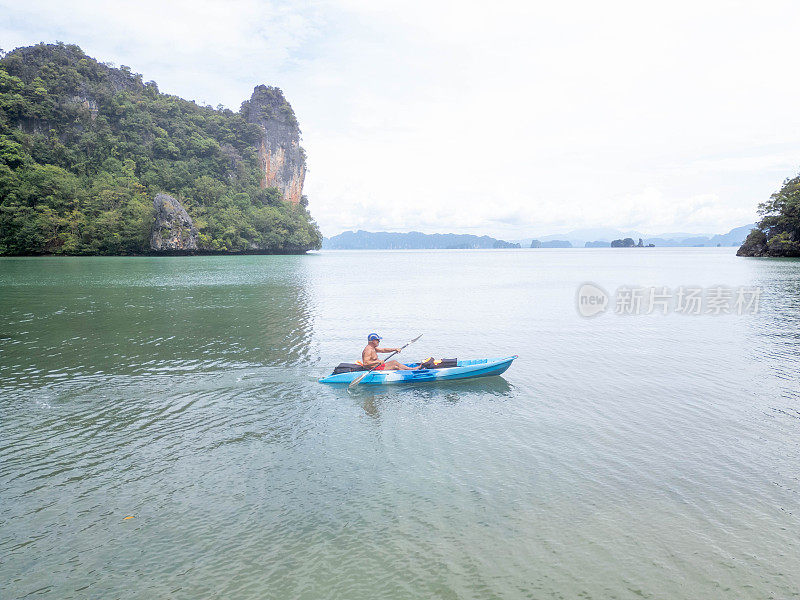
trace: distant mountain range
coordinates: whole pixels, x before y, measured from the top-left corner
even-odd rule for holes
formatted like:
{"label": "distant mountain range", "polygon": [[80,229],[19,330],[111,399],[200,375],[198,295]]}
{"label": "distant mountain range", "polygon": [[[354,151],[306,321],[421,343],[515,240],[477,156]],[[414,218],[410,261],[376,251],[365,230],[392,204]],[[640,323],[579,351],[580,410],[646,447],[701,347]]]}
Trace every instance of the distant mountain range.
{"label": "distant mountain range", "polygon": [[636,241],[641,238],[644,245],[652,244],[658,247],[740,246],[755,224],[735,228],[725,234],[666,233],[653,236],[634,231],[623,231],[609,228],[576,230],[568,233],[509,241],[502,240],[488,236],[479,236],[468,234],[426,234],[419,232],[398,233],[386,232],[349,231],[327,238],[323,238],[322,249],[361,249],[365,250],[382,249],[461,249],[530,248],[534,241],[533,247],[550,248],[591,247],[609,247],[614,239],[632,238]]}
{"label": "distant mountain range", "polygon": [[418,232],[401,233],[379,232],[369,232],[361,230],[355,232],[349,231],[327,238],[323,238],[322,249],[481,249],[504,248],[520,248],[520,244],[508,242],[487,236],[479,236],[467,234],[426,234]]}

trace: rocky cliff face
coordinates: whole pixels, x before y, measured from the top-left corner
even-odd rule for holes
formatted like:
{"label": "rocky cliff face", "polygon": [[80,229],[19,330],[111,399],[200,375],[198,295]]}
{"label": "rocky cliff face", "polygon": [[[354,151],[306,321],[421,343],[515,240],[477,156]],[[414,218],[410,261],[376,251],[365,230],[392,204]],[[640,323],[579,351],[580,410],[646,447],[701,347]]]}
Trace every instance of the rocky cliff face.
{"label": "rocky cliff face", "polygon": [[306,169],[304,152],[300,145],[300,132],[297,120],[291,107],[278,88],[261,85],[256,87],[250,100],[242,104],[242,113],[248,122],[258,125],[262,132],[258,148],[262,172],[262,187],[277,187],[289,203],[298,204],[302,198],[302,191]]}
{"label": "rocky cliff face", "polygon": [[800,239],[791,232],[781,232],[770,237],[766,232],[759,228],[754,228],[750,233],[742,245],[737,252],[737,256],[752,257],[800,257]]}
{"label": "rocky cliff face", "polygon": [[150,241],[150,248],[154,251],[197,251],[198,230],[194,226],[191,218],[178,200],[164,193],[158,193],[154,199],[155,219],[151,230]]}
{"label": "rocky cliff face", "polygon": [[763,257],[770,256],[768,247],[766,234],[759,229],[753,229],[737,252],[736,256],[755,257]]}

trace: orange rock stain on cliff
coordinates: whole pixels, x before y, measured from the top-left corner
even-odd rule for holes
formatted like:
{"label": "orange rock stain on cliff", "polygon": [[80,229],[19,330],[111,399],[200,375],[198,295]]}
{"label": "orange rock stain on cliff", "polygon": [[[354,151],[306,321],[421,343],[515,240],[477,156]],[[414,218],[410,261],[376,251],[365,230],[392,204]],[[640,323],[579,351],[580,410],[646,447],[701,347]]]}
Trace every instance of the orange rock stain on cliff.
{"label": "orange rock stain on cliff", "polygon": [[273,150],[267,147],[262,139],[259,151],[259,155],[263,173],[263,177],[260,183],[262,189],[269,187],[278,187],[287,201],[293,204],[298,204],[301,200],[305,171],[304,166],[299,169],[293,168],[290,179],[284,182],[281,177],[286,158],[285,148],[280,147]]}

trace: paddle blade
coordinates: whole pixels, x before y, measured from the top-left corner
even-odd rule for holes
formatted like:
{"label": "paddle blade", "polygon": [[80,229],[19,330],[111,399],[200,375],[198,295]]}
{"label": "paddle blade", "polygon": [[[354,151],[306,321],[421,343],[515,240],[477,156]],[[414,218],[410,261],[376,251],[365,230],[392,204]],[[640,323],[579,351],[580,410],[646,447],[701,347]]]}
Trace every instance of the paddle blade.
{"label": "paddle blade", "polygon": [[348,386],[348,388],[352,388],[358,385],[362,379],[363,379],[372,371],[367,371],[351,382]]}

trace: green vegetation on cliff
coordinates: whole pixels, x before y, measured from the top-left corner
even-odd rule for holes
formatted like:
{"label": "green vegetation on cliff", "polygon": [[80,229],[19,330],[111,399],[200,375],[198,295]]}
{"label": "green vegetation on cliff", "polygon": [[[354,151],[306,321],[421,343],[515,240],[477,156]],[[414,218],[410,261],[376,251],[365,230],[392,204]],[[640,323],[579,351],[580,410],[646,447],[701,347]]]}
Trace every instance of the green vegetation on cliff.
{"label": "green vegetation on cliff", "polygon": [[771,195],[769,199],[759,205],[759,214],[763,217],[750,233],[738,251],[736,255],[745,256],[800,257],[800,175],[791,179],[787,179],[779,191]]}
{"label": "green vegetation on cliff", "polygon": [[86,56],[78,46],[60,44],[19,48],[0,58],[0,254],[133,254],[149,252],[149,236],[154,217],[152,198],[161,191],[171,194],[186,208],[199,232],[198,248],[208,251],[300,251],[320,247],[321,235],[304,205],[286,203],[277,187],[262,189],[258,145],[262,131],[240,114],[220,106],[216,109],[161,93],[155,82],[146,82],[126,66],[115,68]]}

